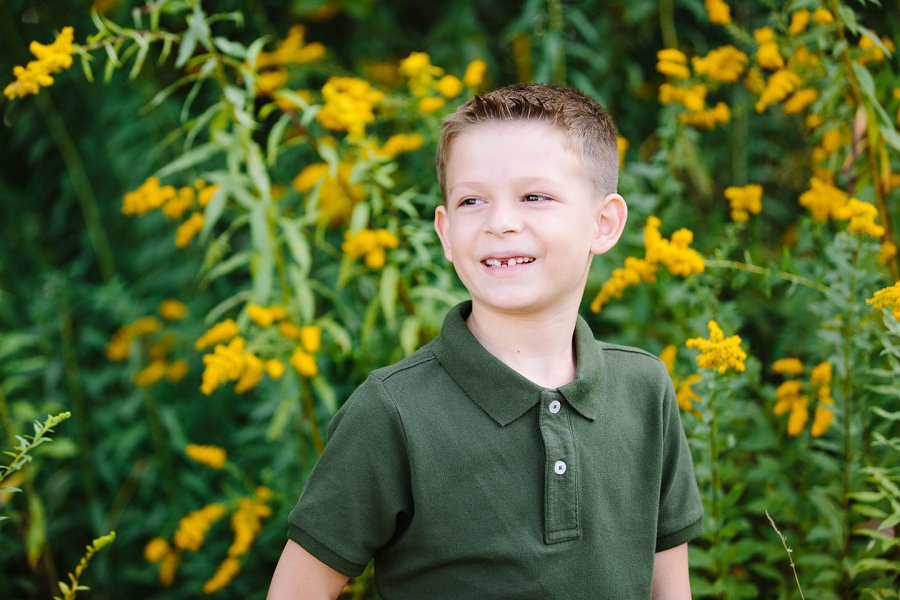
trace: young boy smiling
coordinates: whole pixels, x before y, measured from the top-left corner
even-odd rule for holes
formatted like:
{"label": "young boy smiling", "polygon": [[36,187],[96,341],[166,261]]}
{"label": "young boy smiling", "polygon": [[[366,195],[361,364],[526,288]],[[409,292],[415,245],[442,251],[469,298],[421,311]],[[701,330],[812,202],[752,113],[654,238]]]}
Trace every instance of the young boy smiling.
{"label": "young boy smiling", "polygon": [[330,428],[328,444],[291,516],[288,542],[273,576],[270,598],[336,598],[349,576],[357,576],[374,556],[376,585],[383,600],[415,598],[690,598],[687,545],[700,531],[702,508],[674,394],[664,367],[656,357],[637,349],[598,342],[578,313],[593,256],[605,253],[619,240],[627,217],[626,203],[616,192],[618,162],[615,127],[600,105],[570,88],[526,83],[497,90],[467,102],[445,121],[436,165],[445,203],[435,210],[435,229],[446,254],[472,299],[450,311],[438,338],[401,362],[375,371],[338,412]]}

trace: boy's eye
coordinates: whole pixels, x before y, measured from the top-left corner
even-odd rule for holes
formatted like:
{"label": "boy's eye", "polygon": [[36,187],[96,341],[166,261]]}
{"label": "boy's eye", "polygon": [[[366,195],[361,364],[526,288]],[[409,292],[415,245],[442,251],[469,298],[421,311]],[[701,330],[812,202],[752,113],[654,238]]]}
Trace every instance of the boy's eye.
{"label": "boy's eye", "polygon": [[480,203],[480,199],[472,197],[467,197],[459,201],[459,206],[472,206]]}
{"label": "boy's eye", "polygon": [[528,202],[539,202],[546,201],[550,199],[549,197],[541,194],[527,194],[523,197],[523,201]]}

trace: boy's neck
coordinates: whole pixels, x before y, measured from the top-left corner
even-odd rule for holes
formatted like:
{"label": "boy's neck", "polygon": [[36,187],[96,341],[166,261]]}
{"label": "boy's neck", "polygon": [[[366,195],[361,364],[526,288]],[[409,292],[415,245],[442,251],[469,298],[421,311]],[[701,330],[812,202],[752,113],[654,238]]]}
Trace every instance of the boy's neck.
{"label": "boy's neck", "polygon": [[469,329],[476,339],[494,356],[509,367],[536,384],[549,389],[555,389],[575,379],[576,375],[576,363],[573,339],[578,309],[560,311],[547,315],[533,315],[523,316],[519,314],[500,313],[474,305],[466,322]]}

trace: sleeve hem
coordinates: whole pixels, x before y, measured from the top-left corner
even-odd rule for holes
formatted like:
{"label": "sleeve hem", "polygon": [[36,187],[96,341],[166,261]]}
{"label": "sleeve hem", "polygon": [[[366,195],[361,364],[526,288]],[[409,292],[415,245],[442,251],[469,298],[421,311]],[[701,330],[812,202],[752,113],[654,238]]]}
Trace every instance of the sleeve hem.
{"label": "sleeve hem", "polygon": [[658,536],[656,542],[656,552],[667,550],[688,542],[697,537],[702,531],[702,515],[688,525],[676,531]]}
{"label": "sleeve hem", "polygon": [[355,577],[360,575],[364,570],[367,564],[362,564],[351,561],[344,558],[306,532],[306,531],[292,524],[289,527],[288,538],[302,547],[308,552],[323,563],[335,570],[349,577]]}

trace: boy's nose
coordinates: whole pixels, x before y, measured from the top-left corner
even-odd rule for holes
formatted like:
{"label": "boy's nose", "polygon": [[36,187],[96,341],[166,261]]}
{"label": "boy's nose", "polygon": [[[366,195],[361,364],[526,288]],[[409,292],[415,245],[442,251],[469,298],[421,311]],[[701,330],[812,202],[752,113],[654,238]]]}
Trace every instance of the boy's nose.
{"label": "boy's nose", "polygon": [[498,235],[515,232],[522,230],[522,216],[519,211],[519,206],[517,201],[500,200],[492,203],[485,226],[485,232]]}

